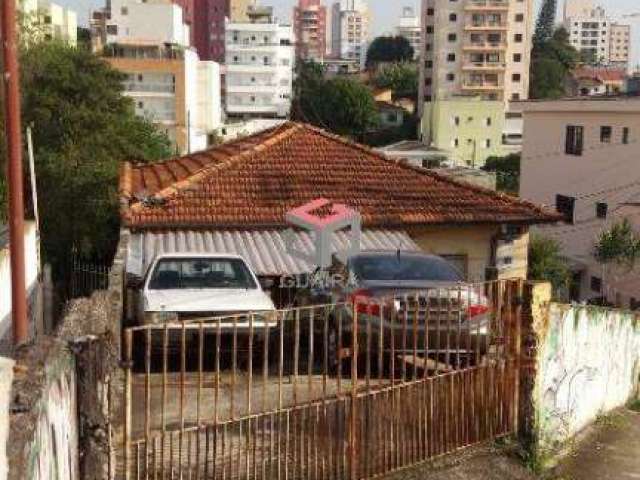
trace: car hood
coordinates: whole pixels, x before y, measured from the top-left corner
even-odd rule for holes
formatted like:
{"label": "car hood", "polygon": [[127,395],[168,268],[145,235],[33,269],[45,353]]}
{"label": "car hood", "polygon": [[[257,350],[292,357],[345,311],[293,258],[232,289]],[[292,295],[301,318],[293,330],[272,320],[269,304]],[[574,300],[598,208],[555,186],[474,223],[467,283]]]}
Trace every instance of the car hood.
{"label": "car hood", "polygon": [[150,312],[158,311],[175,312],[233,312],[274,310],[275,306],[269,296],[263,291],[259,289],[177,289],[175,290],[150,290],[145,292],[145,311]]}

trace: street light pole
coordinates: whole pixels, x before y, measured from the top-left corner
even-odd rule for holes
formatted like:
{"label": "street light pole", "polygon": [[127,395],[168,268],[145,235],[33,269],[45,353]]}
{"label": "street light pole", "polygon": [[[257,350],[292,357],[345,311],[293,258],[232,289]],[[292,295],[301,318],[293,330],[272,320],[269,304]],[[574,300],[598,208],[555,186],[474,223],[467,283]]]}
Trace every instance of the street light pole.
{"label": "street light pole", "polygon": [[11,285],[12,289],[12,322],[14,346],[25,342],[28,338],[27,306],[25,280],[24,216],[21,125],[18,53],[16,28],[17,24],[15,0],[2,0],[0,31],[2,38],[2,49],[4,64],[3,80],[4,84],[5,130],[7,149],[7,173],[9,197],[9,213]]}

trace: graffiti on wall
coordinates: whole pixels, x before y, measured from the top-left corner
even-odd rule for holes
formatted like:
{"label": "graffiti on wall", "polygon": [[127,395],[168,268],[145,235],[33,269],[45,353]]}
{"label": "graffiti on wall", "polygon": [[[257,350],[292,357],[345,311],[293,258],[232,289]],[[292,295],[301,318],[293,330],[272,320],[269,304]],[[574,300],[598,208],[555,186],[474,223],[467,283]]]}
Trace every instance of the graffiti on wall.
{"label": "graffiti on wall", "polygon": [[40,405],[40,412],[29,459],[29,480],[78,480],[78,429],[77,418],[75,373],[72,360],[68,359],[63,369],[59,364],[54,368],[50,368],[47,377],[47,388]]}
{"label": "graffiti on wall", "polygon": [[640,322],[637,316],[625,312],[588,307],[551,305],[548,329],[541,343],[538,358],[537,399],[537,412],[539,420],[539,437],[547,448],[553,448],[569,439],[601,415],[625,404],[636,391],[640,369]]}

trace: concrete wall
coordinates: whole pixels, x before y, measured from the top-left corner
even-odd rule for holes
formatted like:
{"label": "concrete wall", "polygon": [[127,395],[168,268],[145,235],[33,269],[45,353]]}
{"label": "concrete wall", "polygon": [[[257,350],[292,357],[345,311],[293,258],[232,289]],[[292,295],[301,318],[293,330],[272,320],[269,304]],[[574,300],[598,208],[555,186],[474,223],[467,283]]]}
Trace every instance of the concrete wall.
{"label": "concrete wall", "polygon": [[535,329],[538,335],[537,374],[534,391],[534,404],[539,454],[553,456],[560,453],[562,445],[603,414],[623,405],[637,392],[640,369],[640,316],[621,311],[586,307],[551,304],[538,311]]}

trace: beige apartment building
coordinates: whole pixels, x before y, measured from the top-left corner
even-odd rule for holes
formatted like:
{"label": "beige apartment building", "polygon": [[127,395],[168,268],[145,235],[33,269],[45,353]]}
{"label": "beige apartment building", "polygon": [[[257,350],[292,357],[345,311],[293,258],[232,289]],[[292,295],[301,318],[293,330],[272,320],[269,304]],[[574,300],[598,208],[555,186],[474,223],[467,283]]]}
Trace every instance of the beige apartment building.
{"label": "beige apartment building", "polygon": [[419,104],[455,95],[466,94],[477,96],[487,100],[501,100],[505,102],[527,98],[529,85],[528,76],[530,57],[534,0],[529,0],[424,0],[422,4],[422,21],[423,37]]}
{"label": "beige apartment building", "polygon": [[631,45],[631,26],[622,24],[612,23],[610,30],[610,39],[609,43],[610,51],[610,65],[627,68],[629,64],[630,51]]}
{"label": "beige apartment building", "polygon": [[524,111],[524,137],[520,194],[523,199],[555,207],[566,216],[567,223],[552,226],[536,227],[534,233],[555,239],[560,243],[574,273],[573,300],[582,301],[603,297],[619,306],[632,308],[640,299],[640,276],[637,269],[632,271],[599,264],[593,254],[595,244],[601,232],[625,218],[629,220],[636,230],[640,231],[640,167],[637,154],[640,137],[640,98],[591,97],[567,100],[522,102],[518,105]]}

